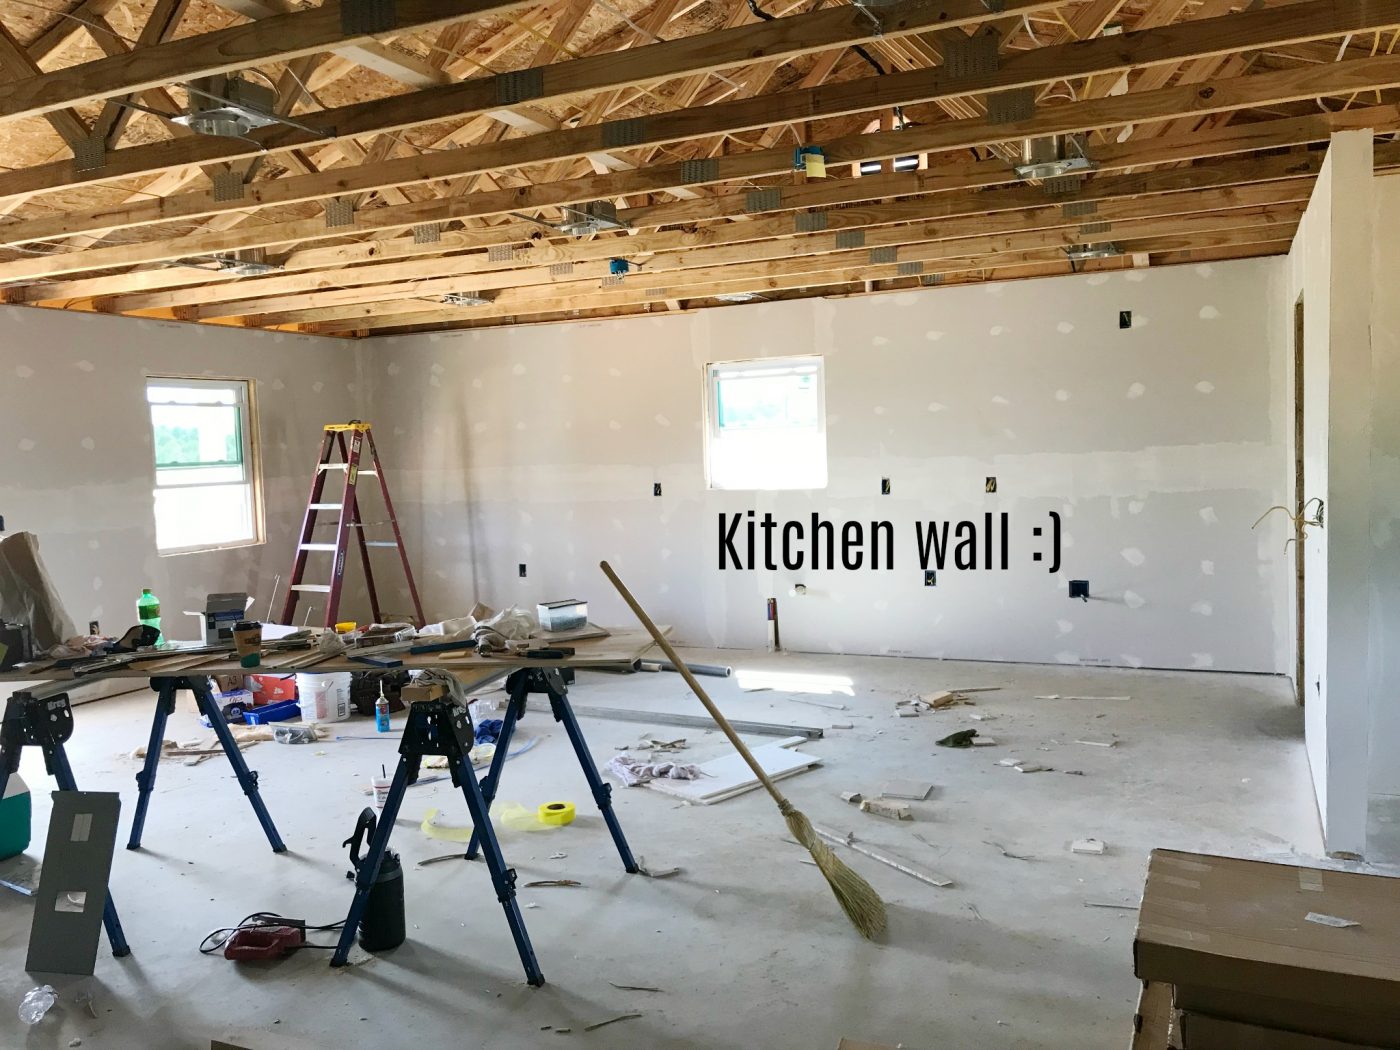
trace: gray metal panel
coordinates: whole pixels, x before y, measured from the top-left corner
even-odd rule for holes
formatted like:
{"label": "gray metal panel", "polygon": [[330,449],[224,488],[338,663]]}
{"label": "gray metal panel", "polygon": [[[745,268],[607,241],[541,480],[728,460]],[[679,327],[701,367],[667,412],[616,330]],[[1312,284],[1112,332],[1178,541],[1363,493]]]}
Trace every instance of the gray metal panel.
{"label": "gray metal panel", "polygon": [[1043,180],[1042,187],[1046,194],[1052,196],[1076,192],[1081,189],[1084,181],[1082,175],[1072,174]]}
{"label": "gray metal panel", "polygon": [[574,262],[562,262],[549,265],[549,275],[558,277],[572,275],[574,268]]}
{"label": "gray metal panel", "polygon": [[335,198],[325,202],[325,220],[327,228],[333,228],[353,225],[355,212],[352,200],[341,198]]}
{"label": "gray metal panel", "polygon": [[76,172],[87,172],[101,169],[106,163],[106,149],[104,140],[100,137],[89,136],[73,146],[73,164]]}
{"label": "gray metal panel", "polygon": [[26,970],[77,975],[91,975],[94,971],[120,814],[120,797],[117,793],[55,791],[39,886],[35,899]]}
{"label": "gray metal panel", "polygon": [[869,255],[869,261],[871,265],[892,264],[897,262],[897,247],[877,247],[871,249]]}
{"label": "gray metal panel", "polygon": [[984,75],[994,72],[1000,67],[998,51],[999,37],[993,34],[982,33],[969,37],[957,30],[943,34],[940,38],[944,51],[943,71],[946,77],[952,80]]}
{"label": "gray metal panel", "polygon": [[811,233],[825,231],[828,225],[828,214],[824,211],[815,211],[813,212],[797,212],[794,217],[794,224],[795,232],[802,233]]}
{"label": "gray metal panel", "polygon": [[643,118],[631,118],[605,122],[600,128],[604,148],[621,148],[636,145],[643,140],[645,123]]}
{"label": "gray metal panel", "polygon": [[750,213],[756,213],[774,210],[780,207],[782,202],[782,192],[780,187],[766,187],[746,192],[744,200],[744,211]]}
{"label": "gray metal panel", "polygon": [[245,192],[245,184],[242,171],[234,170],[216,172],[212,178],[212,185],[214,201],[230,201],[243,199]]}
{"label": "gray metal panel", "polygon": [[1061,205],[1063,217],[1081,217],[1098,213],[1098,201],[1089,201],[1080,201],[1066,202]]}
{"label": "gray metal panel", "polygon": [[682,161],[680,169],[680,182],[685,184],[714,181],[719,177],[719,162],[717,158],[706,158]]}
{"label": "gray metal panel", "polygon": [[835,247],[839,250],[859,249],[865,246],[866,240],[866,231],[861,229],[838,231],[835,236]]}
{"label": "gray metal panel", "polygon": [[488,246],[488,261],[493,262],[513,262],[514,254],[513,246],[507,245]]}
{"label": "gray metal panel", "polygon": [[413,239],[416,244],[423,244],[440,242],[442,229],[441,224],[437,223],[426,223],[413,226]]}
{"label": "gray metal panel", "polygon": [[917,276],[923,273],[924,263],[921,261],[900,262],[897,267],[897,274],[900,276]]}
{"label": "gray metal panel", "polygon": [[1035,89],[1031,87],[1022,87],[987,94],[987,122],[994,124],[1012,123],[1028,119],[1035,113]]}
{"label": "gray metal panel", "polygon": [[1087,235],[1108,232],[1112,227],[1112,223],[1108,221],[1099,221],[1082,224],[1079,228],[1080,235]]}

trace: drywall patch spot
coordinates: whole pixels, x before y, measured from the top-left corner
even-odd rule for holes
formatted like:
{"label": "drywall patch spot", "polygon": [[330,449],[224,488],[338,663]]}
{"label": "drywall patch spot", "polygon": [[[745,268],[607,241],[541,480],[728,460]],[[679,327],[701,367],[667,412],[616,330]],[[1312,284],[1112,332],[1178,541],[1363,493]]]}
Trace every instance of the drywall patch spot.
{"label": "drywall patch spot", "polygon": [[525,365],[521,363],[516,363],[512,368],[512,374],[518,377],[527,374],[527,369]]}
{"label": "drywall patch spot", "polygon": [[1068,390],[1060,389],[1055,392],[1055,399],[1060,402],[1067,402],[1071,396]]}
{"label": "drywall patch spot", "polygon": [[622,373],[620,370],[615,367],[608,368],[608,374],[613,377],[621,377]]}
{"label": "drywall patch spot", "polygon": [[1063,619],[1058,619],[1056,622],[1059,635],[1065,635],[1072,632],[1074,628],[1074,624],[1070,621]]}
{"label": "drywall patch spot", "polygon": [[442,375],[445,371],[445,366],[440,363],[434,363],[430,369],[431,373],[435,375]]}
{"label": "drywall patch spot", "polygon": [[1207,506],[1200,509],[1198,513],[1202,521],[1207,524],[1214,524],[1218,522],[1218,515],[1212,506]]}
{"label": "drywall patch spot", "polygon": [[655,423],[659,426],[666,427],[670,426],[671,422],[667,416],[661,413],[657,413],[653,418]]}
{"label": "drywall patch spot", "polygon": [[75,367],[81,371],[89,373],[93,372],[95,370],[95,366],[92,362],[85,360],[81,360],[75,363]]}
{"label": "drywall patch spot", "polygon": [[325,389],[325,382],[318,380],[312,384],[312,392],[319,394]]}
{"label": "drywall patch spot", "polygon": [[89,549],[94,551],[100,549],[100,542],[96,540],[89,540],[87,543]]}
{"label": "drywall patch spot", "polygon": [[1144,501],[1138,500],[1130,500],[1128,504],[1128,510],[1131,515],[1138,515],[1144,508]]}
{"label": "drywall patch spot", "polygon": [[925,336],[925,338],[929,341],[937,342],[943,338],[945,334],[943,331],[935,330],[927,330]]}
{"label": "drywall patch spot", "polygon": [[874,414],[878,416],[884,414],[885,410],[884,406],[878,405],[873,408]]}
{"label": "drywall patch spot", "polygon": [[1212,603],[1202,600],[1193,603],[1190,607],[1190,611],[1195,614],[1208,617],[1213,615],[1213,608]]}
{"label": "drywall patch spot", "polygon": [[476,433],[484,433],[488,428],[489,424],[483,421],[478,421],[473,424],[473,431]]}
{"label": "drywall patch spot", "polygon": [[989,335],[996,337],[1004,334],[1006,330],[1004,326],[998,325],[994,325],[989,330]]}
{"label": "drywall patch spot", "polygon": [[1193,271],[1200,277],[1204,279],[1211,278],[1214,274],[1214,266],[1202,263],[1193,267]]}
{"label": "drywall patch spot", "polygon": [[81,446],[84,450],[91,451],[95,449],[95,441],[91,436],[85,437],[80,442]]}
{"label": "drywall patch spot", "polygon": [[35,374],[33,369],[26,365],[20,365],[15,368],[15,375],[21,379],[26,379],[31,377]]}
{"label": "drywall patch spot", "polygon": [[1201,320],[1211,320],[1218,319],[1220,315],[1219,309],[1212,305],[1205,305],[1199,310],[1198,315]]}
{"label": "drywall patch spot", "polygon": [[1123,597],[1125,605],[1131,609],[1141,609],[1146,603],[1146,601],[1141,595],[1134,591],[1125,589]]}
{"label": "drywall patch spot", "polygon": [[1120,654],[1120,659],[1122,663],[1128,666],[1136,668],[1142,667],[1144,662],[1141,657],[1131,654]]}
{"label": "drywall patch spot", "polygon": [[610,430],[617,431],[622,430],[622,424],[616,420],[610,420],[608,425]]}
{"label": "drywall patch spot", "polygon": [[19,441],[18,445],[19,451],[26,452],[32,451],[36,446],[36,442],[32,439],[28,438],[24,438]]}
{"label": "drywall patch spot", "polygon": [[1129,387],[1126,393],[1127,399],[1137,399],[1142,397],[1145,393],[1146,389],[1143,383],[1137,382],[1133,382]]}
{"label": "drywall patch spot", "polygon": [[103,579],[99,576],[93,578],[92,585],[92,589],[95,591],[100,591],[103,586]]}
{"label": "drywall patch spot", "polygon": [[930,402],[927,406],[927,411],[931,413],[935,413],[943,411],[946,407],[943,403],[936,402]]}
{"label": "drywall patch spot", "polygon": [[1129,564],[1135,567],[1139,567],[1143,565],[1147,559],[1145,555],[1140,549],[1133,547],[1123,548],[1120,553],[1124,560]]}
{"label": "drywall patch spot", "polygon": [[285,382],[280,378],[274,378],[271,385],[273,390],[277,391],[281,391],[285,389]]}
{"label": "drywall patch spot", "polygon": [[1135,283],[1141,282],[1147,279],[1148,274],[1144,271],[1135,269],[1125,272],[1124,276],[1127,281]]}
{"label": "drywall patch spot", "polygon": [[1079,659],[1078,654],[1067,651],[1062,651],[1054,655],[1054,660],[1059,663],[1066,664],[1079,664]]}
{"label": "drywall patch spot", "polygon": [[1075,326],[1071,323],[1067,321],[1062,321],[1057,324],[1056,329],[1060,334],[1068,335],[1075,330]]}
{"label": "drywall patch spot", "polygon": [[396,362],[390,362],[386,367],[387,374],[391,376],[396,376],[401,372],[400,365]]}
{"label": "drywall patch spot", "polygon": [[1104,273],[1097,273],[1089,276],[1087,283],[1091,286],[1098,286],[1106,283],[1109,279],[1109,275]]}
{"label": "drywall patch spot", "polygon": [[472,389],[483,389],[484,383],[481,377],[474,377],[471,383]]}
{"label": "drywall patch spot", "polygon": [[880,347],[889,345],[890,341],[887,337],[881,336],[875,336],[872,340],[872,346]]}
{"label": "drywall patch spot", "polygon": [[1001,395],[994,395],[991,399],[991,403],[1002,406],[1009,406],[1011,403],[1008,399]]}
{"label": "drywall patch spot", "polygon": [[562,374],[560,377],[560,381],[565,384],[570,384],[574,381],[572,375],[568,374]]}
{"label": "drywall patch spot", "polygon": [[1015,440],[1016,434],[1014,431],[1008,428],[1003,428],[1003,436],[1008,440]]}
{"label": "drywall patch spot", "polygon": [[1213,655],[1208,653],[1192,653],[1192,669],[1208,669],[1213,668],[1214,664]]}
{"label": "drywall patch spot", "polygon": [[1209,394],[1213,393],[1215,389],[1214,384],[1207,380],[1202,380],[1195,385],[1195,389],[1202,394]]}

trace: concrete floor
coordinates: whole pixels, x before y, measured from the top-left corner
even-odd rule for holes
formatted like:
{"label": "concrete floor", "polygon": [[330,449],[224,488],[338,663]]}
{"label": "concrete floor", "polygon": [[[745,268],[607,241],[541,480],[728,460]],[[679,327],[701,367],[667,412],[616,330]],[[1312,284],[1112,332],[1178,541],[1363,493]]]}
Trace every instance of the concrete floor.
{"label": "concrete floor", "polygon": [[[809,724],[854,723],[804,747],[825,764],[782,785],[813,821],[852,830],[956,881],[942,890],[846,852],[889,904],[890,931],[881,944],[859,939],[761,791],[709,807],[684,807],[652,790],[615,788],[616,806],[634,849],[653,866],[680,865],[683,873],[665,881],[625,875],[579,777],[560,725],[536,709],[520,725],[540,745],[507,765],[500,801],[578,800],[580,816],[571,827],[541,832],[502,830],[503,849],[522,880],[572,877],[584,887],[520,890],[547,986],[527,988],[483,866],[450,861],[419,869],[415,862],[451,851],[407,824],[394,837],[405,864],[410,941],[391,953],[331,972],[325,953],[308,951],[276,964],[237,965],[195,951],[203,934],[261,909],[334,922],[349,904],[345,849],[369,774],[395,758],[396,738],[332,742],[305,748],[262,743],[246,752],[291,853],[273,856],[223,759],[162,766],[141,853],[118,849],[112,887],[134,954],[117,961],[103,947],[94,979],[55,981],[64,998],[43,1023],[26,1032],[13,1011],[32,980],[22,971],[32,905],[0,890],[0,1047],[207,1048],[211,1037],[251,1026],[318,1047],[590,1047],[831,1050],[842,1036],[916,1048],[1118,1048],[1126,1044],[1136,991],[1131,956],[1134,912],[1084,903],[1134,903],[1153,846],[1276,858],[1316,857],[1321,847],[1303,751],[1301,715],[1282,680],[1257,677],[883,659],[693,651],[689,657],[793,676],[766,691],[742,692],[740,678],[705,680],[730,717]],[[123,792],[123,844],[135,798],[130,750],[147,739],[149,692],[79,707],[70,755],[82,788]],[[572,693],[576,704],[698,712],[677,675],[581,675]],[[863,814],[839,800],[841,790],[874,792],[895,777],[926,779],[938,786],[909,824]],[[998,685],[975,705],[904,720],[892,714],[896,699],[944,687]],[[403,815],[417,822],[432,807],[465,824],[465,805],[447,782],[411,788]],[[583,727],[602,761],[648,726],[588,719]],[[22,772],[35,789],[37,853],[50,809],[40,755],[26,752]],[[683,759],[699,762],[727,751],[719,732],[670,730],[691,740]],[[966,751],[934,747],[935,738],[973,726],[998,745]],[[1090,835],[1108,843],[1106,856],[1073,855],[1070,840]],[[1011,754],[1055,768],[1025,775],[996,763]],[[181,711],[167,735],[180,740],[198,736],[194,716]],[[1131,696],[1130,700],[1038,700],[1036,694]],[[631,1011],[642,1015],[586,1034],[582,1027]],[[847,704],[846,712],[799,703],[804,697]],[[373,734],[362,718],[342,725],[350,733]],[[74,1004],[90,992],[96,1019]],[[1074,742],[1118,739],[1111,749]]]}

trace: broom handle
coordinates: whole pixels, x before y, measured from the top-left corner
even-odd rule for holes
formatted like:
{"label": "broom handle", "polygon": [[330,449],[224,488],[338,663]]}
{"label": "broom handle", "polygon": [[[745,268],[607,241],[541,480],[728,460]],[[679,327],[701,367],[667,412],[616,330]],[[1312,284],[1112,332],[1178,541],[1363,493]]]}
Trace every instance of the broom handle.
{"label": "broom handle", "polygon": [[772,797],[782,805],[786,801],[746,745],[714,703],[658,628],[606,561],[601,561],[600,568],[614,586],[635,615],[667,657]]}

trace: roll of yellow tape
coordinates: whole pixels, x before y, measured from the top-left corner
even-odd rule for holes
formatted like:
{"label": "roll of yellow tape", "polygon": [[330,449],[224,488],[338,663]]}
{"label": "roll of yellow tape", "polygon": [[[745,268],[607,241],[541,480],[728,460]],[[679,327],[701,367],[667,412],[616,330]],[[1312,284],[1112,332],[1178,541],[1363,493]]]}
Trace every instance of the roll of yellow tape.
{"label": "roll of yellow tape", "polygon": [[561,801],[543,803],[538,807],[537,814],[541,823],[560,826],[572,823],[576,815],[576,808],[572,802]]}

